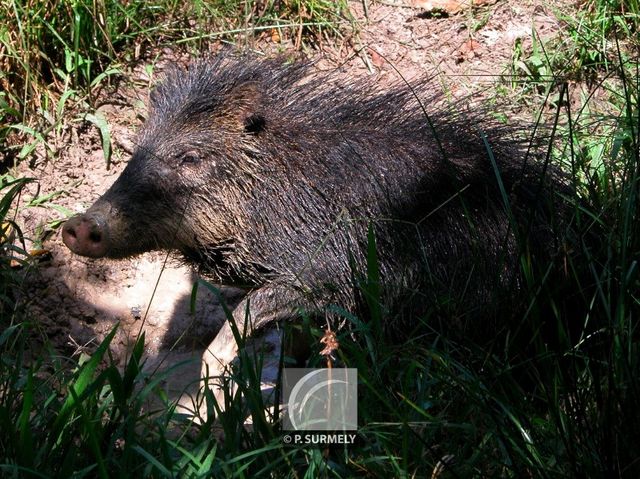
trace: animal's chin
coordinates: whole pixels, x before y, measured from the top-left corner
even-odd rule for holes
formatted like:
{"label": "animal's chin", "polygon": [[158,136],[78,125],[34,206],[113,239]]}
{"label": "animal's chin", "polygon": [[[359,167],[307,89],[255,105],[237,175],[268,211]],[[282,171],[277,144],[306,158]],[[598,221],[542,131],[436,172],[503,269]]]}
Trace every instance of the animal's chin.
{"label": "animal's chin", "polygon": [[226,242],[222,244],[214,244],[196,248],[185,248],[181,250],[184,262],[192,267],[205,278],[217,284],[242,288],[253,288],[260,287],[276,277],[276,273],[259,262],[244,260],[237,255],[237,251],[232,242]]}
{"label": "animal's chin", "polygon": [[184,262],[196,270],[200,274],[212,280],[217,283],[227,284],[224,272],[228,269],[225,265],[224,255],[221,254],[220,251],[213,247],[196,247],[192,248],[183,248],[179,250]]}

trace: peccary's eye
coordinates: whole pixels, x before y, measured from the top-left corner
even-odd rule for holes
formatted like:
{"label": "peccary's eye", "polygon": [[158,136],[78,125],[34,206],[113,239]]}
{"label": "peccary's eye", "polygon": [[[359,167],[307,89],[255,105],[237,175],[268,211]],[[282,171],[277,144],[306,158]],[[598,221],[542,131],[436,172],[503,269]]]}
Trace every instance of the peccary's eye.
{"label": "peccary's eye", "polygon": [[192,152],[188,152],[190,153],[186,153],[179,156],[179,164],[182,165],[195,165],[200,163],[201,161],[200,157],[196,154]]}
{"label": "peccary's eye", "polygon": [[266,123],[265,118],[261,115],[256,114],[250,116],[245,119],[244,124],[244,128],[247,133],[257,134],[261,132],[265,129]]}

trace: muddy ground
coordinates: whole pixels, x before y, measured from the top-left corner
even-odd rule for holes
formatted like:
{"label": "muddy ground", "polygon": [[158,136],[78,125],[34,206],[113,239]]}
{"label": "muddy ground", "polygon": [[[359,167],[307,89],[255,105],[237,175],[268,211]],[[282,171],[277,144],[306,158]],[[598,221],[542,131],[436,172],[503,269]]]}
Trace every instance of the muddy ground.
{"label": "muddy ground", "polygon": [[[194,313],[190,308],[192,289],[197,276],[176,257],[162,253],[152,253],[126,260],[92,260],[72,255],[62,243],[59,228],[47,228],[52,220],[63,218],[50,204],[59,205],[73,212],[82,212],[111,185],[125,166],[135,143],[135,133],[143,118],[150,85],[162,76],[162,67],[178,57],[172,50],[164,50],[154,64],[153,77],[148,76],[145,62],[132,66],[116,88],[101,93],[101,105],[98,110],[108,122],[113,148],[111,167],[107,170],[98,129],[87,121],[72,122],[53,139],[54,153],[40,153],[31,165],[21,164],[19,174],[37,179],[22,196],[23,205],[34,196],[58,193],[47,206],[21,208],[17,219],[28,240],[27,248],[39,247],[28,242],[41,236],[41,230],[51,230],[41,246],[50,252],[49,258],[21,271],[24,278],[24,296],[28,301],[29,317],[42,326],[41,332],[67,354],[94,348],[118,322],[120,327],[112,348],[115,357],[122,361],[141,330],[146,334],[147,367],[167,366],[191,358],[167,387],[170,396],[180,394],[183,388],[197,379],[201,354],[225,318],[215,296],[200,289]],[[370,4],[366,16],[361,2],[352,2],[353,13],[360,23],[361,33],[318,51],[307,50],[317,68],[343,68],[346,75],[377,75],[382,84],[398,82],[398,71],[410,78],[427,75],[436,77],[429,87],[440,86],[455,97],[490,89],[509,68],[516,42],[530,49],[533,29],[545,39],[562,30],[551,8],[537,1],[527,2],[508,0],[463,10],[455,15],[441,16],[425,13],[428,2],[415,1],[411,3],[374,2]],[[278,48],[266,37],[258,47],[273,52]],[[238,298],[238,291],[223,289],[224,294],[232,301]]]}

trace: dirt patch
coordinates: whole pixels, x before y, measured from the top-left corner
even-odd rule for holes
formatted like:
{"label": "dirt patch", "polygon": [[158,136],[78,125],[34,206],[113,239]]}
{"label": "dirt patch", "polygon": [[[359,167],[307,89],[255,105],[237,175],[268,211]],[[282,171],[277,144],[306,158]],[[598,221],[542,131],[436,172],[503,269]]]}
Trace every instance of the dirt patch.
{"label": "dirt patch", "polygon": [[530,2],[501,1],[478,8],[467,8],[457,15],[427,14],[425,8],[414,8],[411,4],[420,5],[425,2],[407,2],[393,6],[385,2],[369,8],[366,18],[360,2],[354,2],[353,9],[356,16],[364,23],[360,41],[354,43],[355,50],[342,49],[342,57],[353,57],[348,62],[350,70],[365,68],[369,71],[393,77],[393,81],[398,81],[398,77],[435,76],[442,84],[444,89],[461,96],[495,85],[501,75],[507,75],[516,43],[520,43],[525,50],[531,47],[533,31],[543,40],[553,36],[559,31],[560,25],[553,14],[554,10],[559,8],[559,2],[554,2],[553,7],[536,1]]}
{"label": "dirt patch", "polygon": [[[183,386],[198,377],[200,355],[225,319],[215,296],[200,289],[193,313],[190,308],[192,287],[197,278],[194,273],[175,258],[162,253],[145,254],[129,260],[91,260],[72,255],[61,242],[58,229],[42,244],[51,254],[50,259],[22,272],[25,278],[23,294],[28,300],[29,316],[39,323],[54,345],[71,352],[94,347],[119,322],[120,327],[113,345],[114,357],[123,359],[140,331],[145,331],[149,368],[194,357],[180,383],[171,388],[179,392]],[[560,28],[550,10],[538,3],[507,1],[444,18],[436,18],[408,5],[372,4],[366,13],[361,2],[353,2],[352,7],[363,28],[359,38],[314,55],[318,69],[342,67],[347,75],[378,74],[381,82],[398,82],[399,72],[405,77],[436,76],[444,89],[455,97],[468,95],[495,83],[499,75],[507,72],[515,42],[520,41],[525,47],[531,44],[532,28],[544,38],[553,35]],[[61,192],[52,202],[74,212],[82,212],[113,183],[124,167],[135,142],[135,131],[144,117],[149,80],[142,65],[132,72],[128,82],[104,98],[99,111],[108,121],[114,148],[111,166],[107,171],[98,130],[87,122],[68,128],[62,135],[58,151],[46,161],[40,159],[33,168],[26,164],[20,165],[19,175],[37,178],[22,196],[23,204],[32,197]],[[49,222],[61,216],[49,207],[21,208],[18,220],[28,239],[37,238]],[[238,290],[223,289],[224,293],[232,302],[238,299]],[[164,52],[162,61],[173,60],[172,52]]]}

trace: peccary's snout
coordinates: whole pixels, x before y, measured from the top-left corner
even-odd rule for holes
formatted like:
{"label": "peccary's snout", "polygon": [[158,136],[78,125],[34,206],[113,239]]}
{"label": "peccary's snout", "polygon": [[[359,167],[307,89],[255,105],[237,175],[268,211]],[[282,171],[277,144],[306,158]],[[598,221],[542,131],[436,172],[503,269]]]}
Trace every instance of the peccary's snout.
{"label": "peccary's snout", "polygon": [[70,250],[79,255],[94,258],[104,257],[108,251],[109,245],[109,238],[108,229],[105,222],[95,215],[90,215],[86,213],[74,216],[65,222],[63,227],[62,234],[63,241]]}

